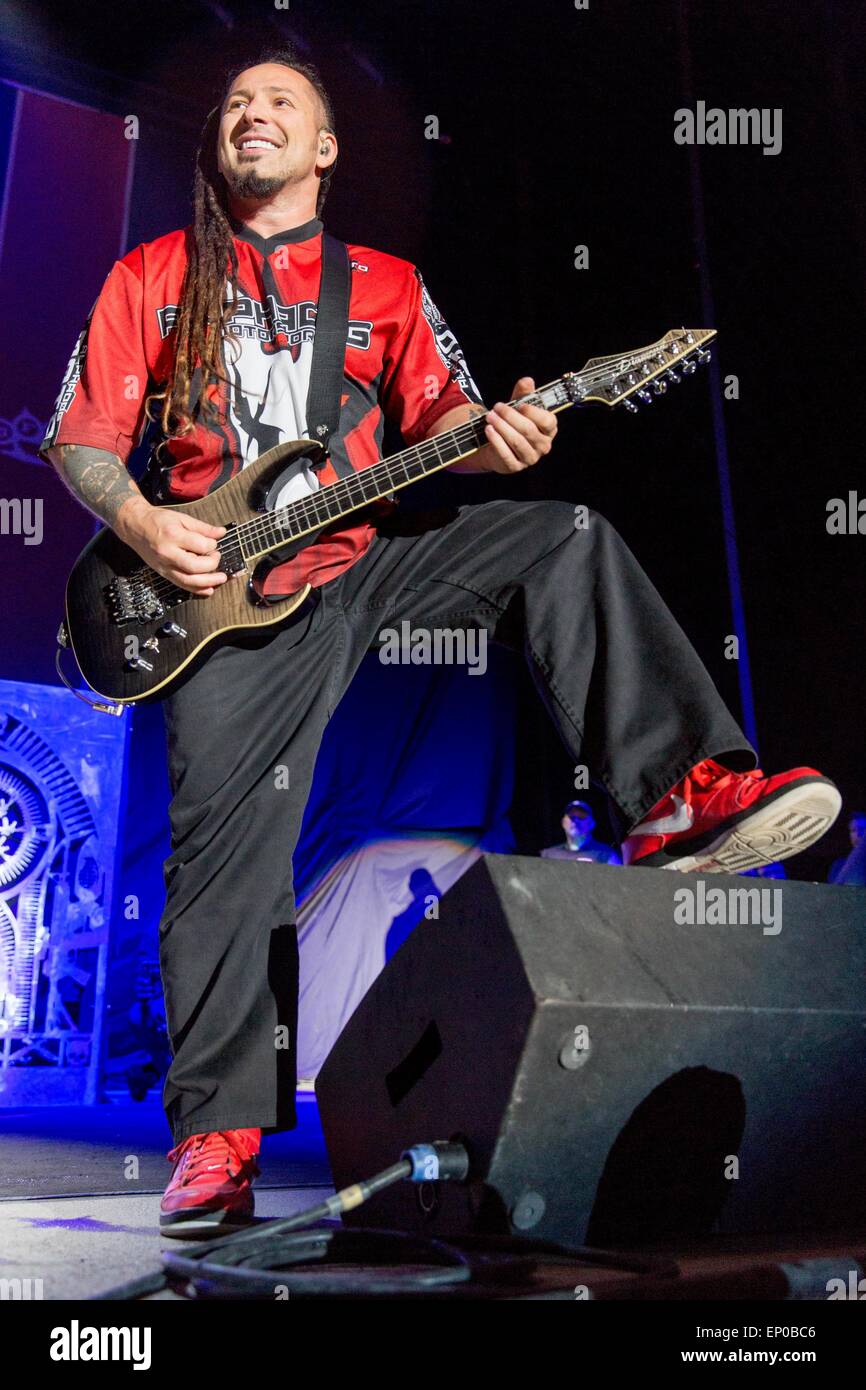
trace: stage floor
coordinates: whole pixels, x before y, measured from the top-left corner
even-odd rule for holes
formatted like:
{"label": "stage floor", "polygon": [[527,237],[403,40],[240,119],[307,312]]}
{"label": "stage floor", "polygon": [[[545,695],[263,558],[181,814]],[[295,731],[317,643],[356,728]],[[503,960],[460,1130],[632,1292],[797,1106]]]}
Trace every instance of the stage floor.
{"label": "stage floor", "polygon": [[[45,1300],[85,1299],[158,1266],[162,1242],[158,1230],[159,1200],[172,1169],[165,1156],[172,1142],[159,1097],[152,1095],[139,1104],[120,1096],[117,1103],[90,1107],[62,1106],[0,1110],[0,1278],[40,1279]],[[298,1128],[264,1138],[261,1159],[262,1176],[255,1185],[257,1216],[286,1216],[315,1205],[334,1192],[314,1095],[298,1092]],[[130,1158],[137,1161],[137,1176],[131,1176]],[[180,1250],[184,1242],[172,1241],[165,1246]]]}
{"label": "stage floor", "polygon": [[[170,1170],[164,1154],[170,1144],[160,1103],[151,1099],[142,1103],[0,1112],[0,1279],[42,1280],[40,1296],[48,1301],[85,1300],[158,1268],[163,1247],[182,1254],[185,1242],[162,1240],[158,1227],[159,1198]],[[475,1291],[480,1298],[606,1299],[780,1300],[790,1296],[782,1265],[800,1268],[800,1297],[826,1299],[826,1280],[866,1270],[866,1233],[848,1232],[835,1237],[716,1237],[687,1248],[634,1254],[663,1256],[669,1272],[641,1273],[550,1257],[521,1284]],[[264,1139],[260,1163],[263,1176],[256,1183],[256,1213],[259,1218],[285,1217],[317,1205],[333,1192],[316,1105],[313,1095],[298,1096],[298,1129]],[[122,1165],[132,1156],[138,1158],[139,1176],[125,1184]],[[375,1199],[370,1203],[369,1225],[376,1226]],[[185,1301],[168,1290],[157,1299]]]}
{"label": "stage floor", "polygon": [[[144,1102],[134,1103],[125,1096],[112,1103],[89,1106],[64,1106],[0,1109],[0,1203],[24,1197],[44,1197],[162,1193],[172,1169],[165,1156],[173,1144],[159,1097],[153,1092]],[[298,1126],[292,1130],[263,1139],[262,1176],[255,1188],[328,1186],[331,1176],[314,1093],[297,1093]]]}
{"label": "stage floor", "polygon": [[[170,1248],[182,1255],[185,1242],[162,1240],[158,1232],[159,1194],[119,1196],[44,1198],[0,1203],[0,1277],[41,1279],[44,1300],[85,1300],[159,1267],[161,1248]],[[270,1189],[256,1184],[256,1212],[263,1217],[284,1217],[317,1204],[333,1192],[333,1187]],[[155,1298],[186,1301],[167,1290]]]}
{"label": "stage floor", "polygon": [[[161,1240],[157,1227],[159,1197],[150,1194],[118,1197],[74,1197],[5,1202],[0,1207],[1,1277],[40,1280],[45,1301],[87,1300],[158,1268],[162,1248],[183,1255],[185,1242]],[[786,1297],[784,1278],[776,1272],[780,1263],[795,1265],[819,1260],[832,1262],[822,1272],[822,1280],[836,1272],[845,1280],[857,1256],[862,1270],[866,1239],[846,1241],[759,1240],[723,1242],[721,1248],[670,1251],[678,1270],[668,1279],[553,1260],[521,1286],[486,1290],[475,1298],[573,1300],[576,1296],[643,1301],[655,1299],[777,1301]],[[331,1187],[271,1189],[256,1186],[256,1211],[263,1218],[285,1217],[321,1202],[333,1191]],[[152,1297],[162,1301],[187,1301],[168,1289]],[[811,1297],[827,1298],[817,1286]]]}

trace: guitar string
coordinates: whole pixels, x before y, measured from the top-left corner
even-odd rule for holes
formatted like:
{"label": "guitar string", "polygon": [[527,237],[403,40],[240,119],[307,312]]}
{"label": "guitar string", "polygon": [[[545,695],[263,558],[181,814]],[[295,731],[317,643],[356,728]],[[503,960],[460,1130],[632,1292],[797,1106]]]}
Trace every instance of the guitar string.
{"label": "guitar string", "polygon": [[[444,467],[452,460],[441,459],[441,445],[447,439],[459,449],[455,458],[460,456],[463,444],[475,443],[477,447],[483,437],[479,421],[471,421],[408,450],[387,460],[381,460],[349,479],[343,479],[324,490],[329,498],[339,494],[339,502],[349,501],[350,506],[329,515],[327,499],[313,494],[263,517],[254,519],[235,528],[217,543],[222,556],[237,546],[243,561],[250,559],[244,553],[243,542],[265,542],[265,552],[320,523],[324,526],[357,507],[379,499],[389,487],[396,486],[396,468],[401,469],[405,475],[403,485],[413,480],[408,470],[417,464],[421,465],[419,477],[430,471],[423,466],[431,457]],[[176,596],[175,602],[184,601],[190,592],[159,575],[156,582],[149,585],[151,593],[159,600]],[[575,374],[584,386],[595,380],[603,380],[612,376],[609,364],[605,369]],[[541,401],[545,393],[562,385],[561,378],[519,399],[521,403]],[[281,512],[290,512],[301,522],[301,532],[294,533],[276,519]],[[634,364],[647,360],[661,344],[634,356]],[[365,488],[368,482],[375,487],[374,496],[368,497]],[[325,518],[318,514],[318,506],[324,504],[326,511]],[[686,353],[678,361],[684,361],[690,354]]]}
{"label": "guitar string", "polygon": [[[450,435],[457,444],[459,431],[468,429],[469,437],[465,440],[459,440],[459,444],[474,442],[480,436],[483,441],[483,432],[478,421],[470,421],[441,436],[437,436],[403,453],[414,457],[403,462],[403,454],[398,454],[387,460],[381,460],[356,475],[356,479],[369,476],[371,482],[377,469],[385,470],[384,465],[406,467],[424,454],[425,445],[432,445],[432,452],[438,457],[437,439],[441,444]],[[623,361],[623,353],[615,357],[602,359],[603,367],[575,374],[577,380],[588,388],[595,382],[608,380],[614,378],[626,369],[611,370],[611,361]],[[282,508],[275,512],[251,520],[235,531],[243,530],[242,539],[267,539],[267,532],[275,523],[279,512],[289,508]],[[512,405],[520,403],[542,404],[544,394],[564,387],[564,378],[560,378],[508,403]],[[670,343],[662,341],[632,355],[632,365],[636,366],[648,360],[656,353],[670,347]],[[315,509],[317,502],[317,493],[288,506]],[[304,521],[320,522],[322,518],[316,514],[311,517],[303,517]],[[335,495],[340,483],[328,487],[329,495]],[[340,480],[348,485],[343,491],[348,492],[355,479]],[[360,501],[372,501],[376,498],[367,498],[362,489]],[[690,355],[686,352],[676,360],[683,361]],[[567,406],[574,403],[570,398],[560,404]],[[699,345],[690,345],[690,352]],[[336,519],[333,515],[326,520]]]}
{"label": "guitar string", "polygon": [[[421,463],[420,477],[429,471],[423,465],[434,458],[445,466],[451,461],[441,458],[441,442],[449,436],[456,445],[461,434],[460,445],[474,443],[477,448],[479,432],[477,422],[465,422],[454,430],[426,441],[387,460],[379,460],[351,478],[343,479],[322,490],[330,497],[338,496],[360,505],[377,500],[396,480],[395,471],[400,468],[406,475],[405,482],[411,481],[407,469]],[[268,527],[273,527],[278,511],[236,527],[216,544],[223,555],[239,544],[243,559],[243,541],[266,540]],[[306,517],[303,512],[316,504],[316,493],[278,510],[285,511],[293,510],[302,521],[325,525],[338,518],[340,514],[322,517],[316,514]],[[151,569],[158,581],[149,583],[150,592],[158,599],[166,598],[176,593],[185,599],[190,593]],[[148,566],[129,576],[130,580],[147,581]],[[273,547],[293,537],[280,526],[281,534],[274,538]],[[368,497],[364,489],[368,482],[377,486],[373,496]],[[540,391],[519,399],[524,400],[540,399]],[[353,498],[351,490],[356,490],[359,494]]]}
{"label": "guitar string", "polygon": [[[327,487],[327,496],[341,502],[345,499],[353,504],[350,509],[381,497],[393,481],[388,474],[397,464],[404,470],[427,457],[440,461],[440,445],[450,438],[458,447],[458,458],[464,444],[483,442],[484,434],[479,421],[472,421],[405,451],[411,458],[398,454],[387,460],[381,460],[353,477]],[[327,499],[315,493],[276,511],[244,523],[231,534],[239,543],[264,541],[267,549],[296,534],[290,529],[293,516],[301,521],[302,531],[311,524],[327,524],[346,512],[327,515]],[[589,387],[594,380],[606,380],[621,373],[624,368],[612,373],[609,358],[606,367],[576,374],[578,380]],[[539,403],[546,393],[563,387],[563,377],[509,403]],[[633,355],[633,364],[637,365],[671,344],[658,343]],[[362,479],[376,486],[372,497],[367,496]],[[281,523],[278,519],[280,513],[290,511],[294,514]],[[320,505],[325,505],[326,514],[324,518],[317,512]],[[459,439],[459,431],[468,431],[468,438]],[[683,361],[689,356],[688,352],[675,360]],[[574,404],[570,397],[563,405]],[[615,360],[621,361],[624,354],[619,354]],[[408,475],[402,482],[411,481]]]}
{"label": "guitar string", "polygon": [[[402,459],[399,453],[388,460],[380,460],[351,478],[344,479],[321,490],[329,497],[336,497],[354,504],[348,510],[379,499],[390,486],[395,486],[397,481],[410,482],[408,469],[420,463],[419,478],[429,471],[422,466],[428,459],[435,459],[445,466],[451,461],[441,458],[441,448],[425,448],[433,441],[424,441],[411,450],[412,458]],[[217,542],[217,548],[223,556],[238,545],[243,559],[243,541],[268,540],[268,529],[279,527],[279,533],[272,538],[273,547],[292,538],[292,534],[284,524],[273,522],[279,511],[237,526]],[[317,493],[278,510],[282,512],[293,511],[299,520],[323,526],[339,518],[340,512],[322,517],[315,512]],[[156,571],[150,571],[158,577],[158,582],[149,584],[150,591],[159,599],[176,592],[186,596],[190,591],[182,589]],[[458,431],[466,432],[466,443],[477,443],[477,435],[469,421],[450,433],[455,444]],[[146,581],[148,566],[129,576],[130,580]],[[387,462],[388,477],[373,476]],[[372,496],[367,496],[365,489],[372,482],[376,488]],[[396,476],[396,466],[406,474],[406,478],[400,481]],[[304,512],[311,509],[314,514],[306,516]],[[323,497],[319,504],[328,505]]]}
{"label": "guitar string", "polygon": [[[467,421],[454,429],[359,471],[354,477],[341,480],[322,489],[330,499],[339,495],[339,501],[348,500],[352,505],[348,508],[323,518],[315,511],[318,505],[328,506],[328,502],[315,493],[259,518],[254,518],[231,531],[216,544],[222,556],[238,545],[242,559],[257,558],[244,556],[243,541],[266,541],[271,549],[320,522],[324,526],[357,507],[380,499],[389,486],[395,486],[394,472],[397,467],[407,473],[402,485],[412,480],[406,470],[421,463],[420,477],[431,471],[423,466],[433,458],[445,465],[459,457],[464,443],[478,443],[484,436],[480,421]],[[149,589],[158,600],[177,594],[181,602],[191,593],[151,569],[158,582],[149,584]],[[612,372],[609,358],[605,367],[574,374],[576,382],[587,387],[620,374],[620,370]],[[545,393],[563,386],[563,377],[509,403],[540,403]],[[671,345],[660,343],[631,355],[634,366],[641,364]],[[293,533],[275,519],[280,513],[290,511],[303,523],[301,532]],[[455,459],[441,460],[441,446],[447,438],[459,448]],[[696,351],[701,343],[696,343],[674,361],[683,362]],[[150,568],[146,566],[128,577],[142,582]],[[364,486],[368,482],[374,484],[376,491],[372,497],[367,497]],[[276,530],[280,532],[272,539],[267,532]],[[563,405],[572,405],[573,401],[569,398]],[[378,472],[387,475],[383,478],[375,476]],[[353,498],[353,489],[360,494]],[[622,361],[622,353],[615,360]]]}
{"label": "guitar string", "polygon": [[[256,558],[244,556],[243,543],[267,542],[266,548],[275,548],[309,528],[326,525],[350,511],[379,499],[391,488],[420,478],[432,471],[424,466],[433,459],[443,468],[465,451],[462,446],[472,444],[477,447],[484,437],[477,422],[466,422],[454,429],[385,460],[380,460],[350,478],[343,479],[322,489],[323,497],[315,493],[259,518],[255,518],[234,528],[216,543],[222,556],[239,546],[241,559]],[[149,591],[158,599],[179,595],[179,602],[191,593],[150,569],[157,582],[148,581],[148,566],[128,576],[134,582],[148,582]],[[331,498],[352,504],[333,514],[319,515],[316,507],[324,505],[327,510]],[[452,458],[442,458],[442,444],[448,438],[458,449]],[[288,525],[274,520],[282,512],[292,512]],[[292,519],[301,521],[301,531],[295,534],[288,529]],[[531,393],[520,401],[540,399],[540,393]],[[365,489],[372,483],[375,492],[368,496]],[[418,469],[416,477],[409,472],[412,468]]]}
{"label": "guitar string", "polygon": [[[406,475],[403,484],[413,481],[408,472],[409,467],[420,464],[419,478],[431,471],[423,466],[430,458],[445,466],[453,460],[441,459],[441,445],[447,439],[459,447],[455,459],[459,457],[464,443],[478,445],[483,436],[479,421],[470,421],[441,436],[436,436],[387,460],[381,460],[348,479],[343,479],[323,490],[329,499],[339,494],[339,502],[348,501],[351,505],[334,514],[327,515],[328,501],[314,493],[285,507],[236,527],[216,544],[222,556],[237,546],[242,560],[250,559],[244,553],[243,542],[266,542],[265,552],[320,524],[324,526],[364,504],[380,499],[388,487],[396,485],[395,470],[398,466]],[[185,601],[191,592],[151,570],[158,582],[148,584],[150,591],[158,600],[173,598],[175,602]],[[563,385],[561,378],[511,402],[532,403],[542,400],[544,393]],[[575,374],[583,386],[613,376],[609,364],[605,369]],[[281,512],[290,512],[301,522],[301,532],[294,533],[275,520]],[[647,360],[661,345],[634,355],[634,364]],[[364,489],[368,481],[377,489],[369,498]],[[318,515],[317,506],[325,504],[326,517]],[[137,571],[139,583],[146,579],[147,566],[144,573]]]}
{"label": "guitar string", "polygon": [[[254,545],[259,542],[266,542],[266,549],[274,548],[318,526],[323,527],[366,504],[380,499],[390,488],[416,480],[434,471],[424,466],[427,461],[436,460],[443,468],[454,459],[443,458],[439,448],[427,449],[422,446],[433,441],[425,441],[412,451],[412,458],[403,460],[397,454],[387,461],[381,460],[358,473],[356,477],[343,479],[321,490],[327,495],[317,501],[318,494],[314,493],[262,518],[255,518],[234,528],[216,544],[223,557],[237,547],[244,562],[257,556],[244,555],[244,542]],[[148,582],[149,591],[158,599],[169,598],[176,594],[179,602],[189,597],[191,593],[152,570],[157,582],[148,581],[148,567],[144,567],[128,577],[134,582]],[[328,507],[327,497],[351,503],[332,514],[318,515],[316,505]],[[389,466],[389,476],[384,479],[374,475],[381,464],[386,462]],[[290,511],[294,514],[288,524],[273,520],[281,513]],[[478,445],[479,440],[476,432],[472,431],[464,442]],[[301,530],[293,533],[289,528],[292,518],[301,522]],[[404,479],[397,478],[395,465],[406,474]],[[364,489],[374,484],[374,493],[368,496]],[[414,467],[418,468],[415,478],[408,470]],[[455,432],[448,432],[456,444]],[[455,459],[464,451],[458,448]],[[468,422],[457,428],[463,431]]]}

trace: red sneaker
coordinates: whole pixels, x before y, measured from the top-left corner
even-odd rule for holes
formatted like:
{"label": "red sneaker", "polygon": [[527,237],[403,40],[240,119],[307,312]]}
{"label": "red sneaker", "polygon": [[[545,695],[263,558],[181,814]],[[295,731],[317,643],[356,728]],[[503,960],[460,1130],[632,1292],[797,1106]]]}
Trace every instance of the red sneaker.
{"label": "red sneaker", "polygon": [[196,1134],[188,1137],[172,1149],[167,1156],[175,1165],[160,1206],[160,1228],[163,1236],[205,1239],[249,1225],[254,1211],[252,1180],[261,1175],[256,1159],[261,1139],[261,1130],[249,1128]]}
{"label": "red sneaker", "polygon": [[811,845],[829,829],[841,810],[841,796],[834,784],[815,770],[804,766],[769,778],[759,768],[743,773],[732,772],[710,758],[697,765],[649,811],[643,820],[630,831],[622,846],[623,863],[672,869],[682,872],[737,873],[787,858]]}

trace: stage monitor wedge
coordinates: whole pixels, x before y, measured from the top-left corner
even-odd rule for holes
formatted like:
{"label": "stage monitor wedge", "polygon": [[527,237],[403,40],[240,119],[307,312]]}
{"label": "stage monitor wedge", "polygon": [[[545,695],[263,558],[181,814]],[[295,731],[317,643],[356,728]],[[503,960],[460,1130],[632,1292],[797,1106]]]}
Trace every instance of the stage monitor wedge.
{"label": "stage monitor wedge", "polygon": [[346,1217],[347,1222],[439,1235],[517,1233],[578,1244],[643,1245],[726,1233],[866,1231],[866,891],[728,875],[699,875],[484,854],[443,897],[437,920],[422,920],[374,983],[341,1034],[317,1078],[316,1090],[335,1186],[341,1188],[386,1168],[411,1144],[461,1136],[473,1163],[467,1185],[399,1183]]}

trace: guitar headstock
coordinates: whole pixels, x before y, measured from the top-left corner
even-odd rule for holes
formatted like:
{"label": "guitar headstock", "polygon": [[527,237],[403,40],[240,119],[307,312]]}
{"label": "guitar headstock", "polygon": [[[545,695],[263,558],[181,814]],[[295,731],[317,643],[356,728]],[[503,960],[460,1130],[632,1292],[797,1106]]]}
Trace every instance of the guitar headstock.
{"label": "guitar headstock", "polygon": [[638,408],[632,396],[646,403],[665,393],[669,384],[677,383],[682,379],[680,373],[692,375],[698,365],[709,362],[711,355],[705,345],[716,336],[716,329],[692,329],[680,328],[668,332],[655,343],[626,353],[590,359],[579,373],[566,373],[562,380],[570,403],[574,405],[596,403],[612,406],[623,404],[629,411],[636,412]]}

